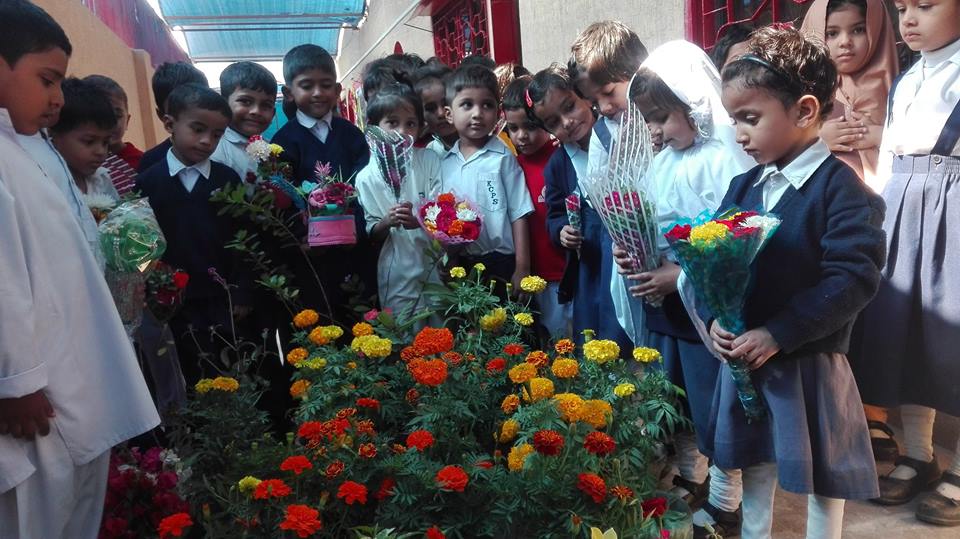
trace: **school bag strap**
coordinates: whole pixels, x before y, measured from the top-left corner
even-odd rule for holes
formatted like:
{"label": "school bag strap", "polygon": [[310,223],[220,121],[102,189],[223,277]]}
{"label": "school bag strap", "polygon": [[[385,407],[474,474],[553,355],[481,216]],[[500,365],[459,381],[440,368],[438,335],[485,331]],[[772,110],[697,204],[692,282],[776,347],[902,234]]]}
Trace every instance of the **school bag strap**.
{"label": "school bag strap", "polygon": [[931,155],[949,156],[960,140],[960,102],[958,102],[945,124],[936,143],[931,151]]}
{"label": "school bag strap", "polygon": [[601,117],[595,123],[593,129],[604,149],[609,152],[611,148],[612,139],[610,131],[605,122]]}

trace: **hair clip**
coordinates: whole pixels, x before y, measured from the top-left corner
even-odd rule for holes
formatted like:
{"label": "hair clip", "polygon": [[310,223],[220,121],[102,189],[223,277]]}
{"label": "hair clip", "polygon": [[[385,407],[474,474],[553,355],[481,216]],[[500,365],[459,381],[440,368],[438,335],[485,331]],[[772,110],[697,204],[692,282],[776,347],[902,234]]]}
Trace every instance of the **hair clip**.
{"label": "hair clip", "polygon": [[525,90],[525,94],[524,94],[527,107],[531,109],[534,107],[534,103],[531,97],[529,92],[529,88]]}
{"label": "hair clip", "polygon": [[789,30],[795,29],[794,25],[790,22],[775,22],[770,24],[770,27],[778,31]]}

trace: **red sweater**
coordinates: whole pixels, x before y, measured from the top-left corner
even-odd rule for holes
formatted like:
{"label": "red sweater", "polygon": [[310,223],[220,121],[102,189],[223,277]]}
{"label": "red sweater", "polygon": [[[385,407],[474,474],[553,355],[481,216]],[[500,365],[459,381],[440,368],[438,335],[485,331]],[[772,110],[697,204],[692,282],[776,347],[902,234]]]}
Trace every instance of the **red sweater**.
{"label": "red sweater", "polygon": [[545,185],[544,170],[548,161],[553,153],[557,148],[552,140],[541,148],[537,153],[530,155],[518,154],[517,158],[524,173],[526,184],[531,195],[535,211],[528,218],[530,234],[531,261],[533,273],[540,276],[549,282],[559,282],[562,278],[566,262],[566,254],[555,246],[550,240],[546,226],[547,207],[545,199]]}

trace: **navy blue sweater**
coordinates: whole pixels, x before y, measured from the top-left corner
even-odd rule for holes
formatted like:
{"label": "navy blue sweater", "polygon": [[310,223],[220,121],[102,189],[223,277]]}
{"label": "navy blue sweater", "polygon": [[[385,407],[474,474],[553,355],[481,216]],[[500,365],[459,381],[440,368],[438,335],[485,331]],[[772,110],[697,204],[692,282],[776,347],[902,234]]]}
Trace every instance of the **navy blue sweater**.
{"label": "navy blue sweater", "polygon": [[316,138],[310,130],[303,126],[294,118],[287,122],[272,138],[272,142],[285,148],[280,160],[288,162],[293,166],[293,183],[297,185],[306,180],[313,180],[316,163],[329,163],[334,173],[340,173],[344,180],[351,178],[366,166],[369,160],[369,150],[364,136],[358,128],[349,122],[339,117],[332,117],[331,127],[325,143]]}
{"label": "navy blue sweater", "polygon": [[145,171],[166,158],[166,154],[172,145],[171,139],[167,138],[163,142],[144,152],[138,165],[137,172],[141,173]]}
{"label": "navy blue sweater", "polygon": [[545,186],[545,200],[547,207],[546,228],[551,241],[559,248],[564,250],[567,255],[567,261],[559,287],[559,296],[562,303],[572,300],[575,293],[578,276],[578,262],[575,251],[565,249],[560,242],[560,232],[564,226],[569,224],[566,207],[566,197],[577,192],[578,183],[577,174],[572,161],[562,145],[557,151],[553,152],[544,170]]}
{"label": "navy blue sweater", "polygon": [[[781,226],[753,263],[754,282],[745,304],[746,328],[766,326],[785,354],[800,352],[846,353],[849,349],[850,335],[855,318],[874,296],[879,286],[882,267],[886,258],[885,235],[881,228],[885,207],[881,198],[868,190],[853,170],[831,155],[798,191],[791,186],[771,211],[782,219]],[[719,208],[718,215],[734,207],[748,210],[762,207],[763,183],[754,187],[764,167],[758,166],[734,178]],[[701,317],[708,321],[710,313],[700,312]]]}

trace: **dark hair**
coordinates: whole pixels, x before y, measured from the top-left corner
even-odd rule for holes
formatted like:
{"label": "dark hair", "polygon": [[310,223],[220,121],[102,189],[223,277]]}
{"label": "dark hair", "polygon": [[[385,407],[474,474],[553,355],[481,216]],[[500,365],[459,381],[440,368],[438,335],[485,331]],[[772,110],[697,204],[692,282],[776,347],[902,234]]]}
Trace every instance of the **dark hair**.
{"label": "dark hair", "polygon": [[373,100],[369,105],[367,111],[367,124],[376,126],[386,116],[401,106],[406,105],[412,107],[420,125],[424,125],[424,115],[422,102],[418,94],[410,87],[404,84],[394,83],[380,89]]}
{"label": "dark hair", "polygon": [[151,82],[157,108],[162,112],[166,112],[166,101],[173,90],[180,85],[189,84],[208,86],[208,81],[205,75],[190,63],[186,62],[177,62],[175,63],[164,63],[159,66],[154,73]]}
{"label": "dark hair", "polygon": [[277,81],[271,72],[262,65],[247,61],[240,61],[227,66],[220,75],[219,79],[221,96],[227,98],[239,89],[244,89],[263,92],[274,97],[277,91]]}
{"label": "dark hair", "polygon": [[425,65],[425,61],[418,55],[413,53],[393,53],[385,58],[398,63],[403,66],[404,71],[408,73],[409,77],[412,77],[413,72]]}
{"label": "dark hair", "polygon": [[621,22],[608,20],[593,23],[580,33],[571,47],[571,57],[567,65],[568,75],[575,81],[582,73],[586,73],[593,83],[599,85],[628,81],[648,55],[647,51],[638,35]]}
{"label": "dark hair", "polygon": [[448,105],[452,103],[456,95],[462,91],[469,88],[481,88],[489,90],[492,94],[495,100],[499,102],[499,95],[497,81],[496,77],[491,69],[477,65],[469,65],[464,67],[462,66],[455,70],[445,82],[445,100]]}
{"label": "dark hair", "polygon": [[518,78],[525,75],[530,76],[531,72],[522,65],[513,62],[499,65],[494,69],[494,73],[497,77],[498,83],[498,93],[503,96],[508,85]]}
{"label": "dark hair", "polygon": [[786,108],[792,107],[802,95],[813,95],[820,103],[821,118],[826,118],[833,109],[833,99],[838,79],[836,68],[823,41],[817,38],[806,37],[798,30],[783,26],[768,26],[755,31],[749,43],[750,52],[732,62],[723,70],[722,77],[724,86],[736,81],[748,88],[763,88],[781,101]]}
{"label": "dark hair", "polygon": [[128,104],[128,101],[126,93],[122,87],[113,79],[102,75],[98,75],[90,75],[82,79],[86,83],[91,85],[106,93],[109,97],[121,99],[125,105]]}
{"label": "dark hair", "polygon": [[28,1],[20,0],[3,0],[0,4],[0,33],[3,37],[0,41],[0,55],[9,66],[13,67],[24,55],[44,52],[57,48],[63,50],[69,57],[72,53],[72,46],[63,29],[46,11]]}
{"label": "dark hair", "polygon": [[435,82],[444,85],[444,80],[452,74],[452,69],[435,57],[430,59],[420,68],[414,74],[414,89],[418,94],[423,92],[424,89]]}
{"label": "dark hair", "polygon": [[297,76],[308,70],[317,69],[335,77],[337,73],[335,61],[328,51],[322,47],[311,44],[302,44],[293,48],[286,53],[283,59],[283,74],[286,85],[290,85]]}
{"label": "dark hair", "polygon": [[232,120],[232,112],[226,99],[216,92],[205,86],[194,84],[187,84],[176,87],[171,93],[167,102],[167,114],[175,118],[180,114],[190,109],[196,108],[222,113],[228,120]]}
{"label": "dark hair", "polygon": [[532,75],[524,75],[516,78],[508,85],[504,91],[502,101],[502,108],[506,111],[520,110],[527,111],[526,100],[527,90],[533,80]]}
{"label": "dark hair", "polygon": [[866,17],[867,9],[866,0],[828,0],[826,10],[826,17],[828,17],[834,12],[848,5],[858,8],[862,16]]}
{"label": "dark hair", "polygon": [[462,59],[458,67],[480,66],[493,71],[496,67],[496,62],[491,58],[487,56],[477,55],[471,55]]}
{"label": "dark hair", "polygon": [[642,67],[637,72],[630,87],[629,94],[630,100],[636,103],[642,100],[648,100],[654,107],[666,111],[679,111],[688,116],[691,110],[689,105],[681,100],[657,74],[646,67]]}
{"label": "dark hair", "polygon": [[64,133],[86,124],[92,124],[101,129],[112,130],[117,124],[118,119],[110,102],[109,94],[93,84],[77,78],[71,77],[62,81],[62,88],[64,96],[64,104],[61,110],[57,124],[50,128],[53,133]]}
{"label": "dark hair", "polygon": [[710,52],[710,57],[717,69],[722,69],[731,48],[737,44],[749,41],[754,29],[753,25],[746,23],[737,23],[725,28],[722,36],[716,42],[713,48]]}
{"label": "dark hair", "polygon": [[364,97],[368,101],[372,99],[379,90],[389,85],[397,83],[404,84],[412,88],[413,84],[411,80],[413,76],[413,70],[407,70],[407,67],[398,60],[389,58],[381,58],[366,65],[362,73],[362,85]]}

